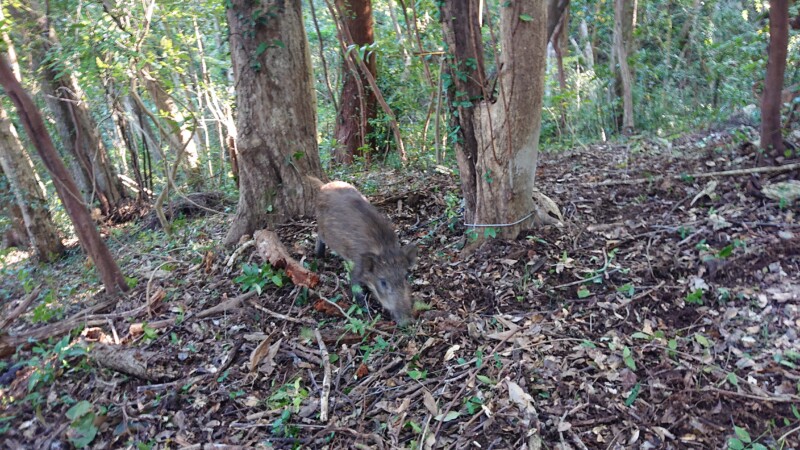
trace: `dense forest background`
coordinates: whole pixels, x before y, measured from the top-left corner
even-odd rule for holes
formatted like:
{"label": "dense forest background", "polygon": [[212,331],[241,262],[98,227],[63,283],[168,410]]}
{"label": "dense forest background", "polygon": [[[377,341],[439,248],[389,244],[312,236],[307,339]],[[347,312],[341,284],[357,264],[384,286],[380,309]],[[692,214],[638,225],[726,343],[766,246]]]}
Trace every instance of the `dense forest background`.
{"label": "dense forest background", "polygon": [[[800,240],[797,236],[797,147],[800,141],[800,5],[789,0],[533,0],[504,2],[403,0],[205,1],[11,0],[0,8],[0,83],[0,234],[0,433],[11,448],[347,448],[500,448],[795,448],[800,442],[799,346]],[[409,330],[381,320],[381,309],[360,307],[346,287],[353,267],[335,258],[314,259],[315,217],[307,176],[351,182],[392,221],[401,243],[419,246],[419,259],[410,276],[418,322]]]}

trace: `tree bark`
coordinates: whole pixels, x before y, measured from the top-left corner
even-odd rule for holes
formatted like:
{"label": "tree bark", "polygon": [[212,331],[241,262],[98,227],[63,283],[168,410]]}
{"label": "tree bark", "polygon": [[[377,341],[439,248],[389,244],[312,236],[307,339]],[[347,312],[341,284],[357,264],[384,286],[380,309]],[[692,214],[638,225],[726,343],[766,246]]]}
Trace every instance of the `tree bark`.
{"label": "tree bark", "polygon": [[454,143],[460,175],[461,187],[465,202],[465,222],[474,223],[477,204],[477,174],[476,170],[478,146],[474,121],[475,109],[472,103],[479,101],[484,95],[486,78],[483,49],[478,21],[479,17],[479,0],[444,1],[440,6],[440,15],[442,23],[444,39],[447,47],[446,68],[450,81],[447,85],[447,98],[452,110],[453,128],[458,128],[458,137]]}
{"label": "tree bark", "polygon": [[626,40],[626,34],[631,36],[627,39],[632,39],[631,27],[625,27],[625,22],[632,22],[632,18],[627,17],[626,11],[630,11],[630,0],[614,0],[614,45],[617,58],[621,83],[621,93],[623,105],[622,130],[624,134],[631,134],[634,129],[633,102],[632,95],[632,87],[633,81],[631,71],[628,62],[628,52],[629,44]]}
{"label": "tree bark", "polygon": [[[367,74],[362,73],[356,61],[354,52],[360,52],[361,47],[374,43],[372,0],[336,0],[338,9],[341,13],[342,26],[347,28],[357,48],[351,50],[343,57],[350,58],[351,62],[343,61],[343,84],[340,98],[341,100],[334,133],[338,144],[333,157],[338,164],[351,164],[356,156],[365,157],[369,162],[370,150],[376,147],[368,140],[373,128],[369,121],[376,119],[377,102],[375,93],[370,89]],[[364,62],[372,77],[376,76],[377,68],[375,54],[371,51],[365,55]],[[350,71],[349,67],[356,67]]]}
{"label": "tree bark", "polygon": [[[562,15],[568,12],[568,8],[571,0],[548,0],[548,7],[547,16],[548,20],[547,25],[547,30],[548,42],[552,39],[558,25],[558,24],[562,22]],[[565,36],[567,33],[562,31]]]}
{"label": "tree bark", "polygon": [[[769,30],[770,38],[768,48],[768,58],[763,93],[761,103],[761,146],[763,153],[760,157],[759,164],[773,163],[777,158],[782,157],[785,149],[783,141],[781,126],[781,95],[783,87],[787,57],[789,36],[789,0],[770,0],[769,19]],[[772,161],[765,161],[766,157]]]}
{"label": "tree bark", "polygon": [[0,210],[10,223],[10,225],[0,236],[0,249],[10,248],[8,247],[26,248],[30,247],[30,244],[21,210],[16,201],[15,195],[11,190],[10,184],[1,166],[0,169]]}
{"label": "tree bark", "polygon": [[84,251],[91,257],[108,294],[115,294],[121,291],[127,291],[128,287],[122,274],[94,224],[87,208],[81,199],[77,186],[59,157],[47,131],[41,115],[30,97],[15,77],[4,55],[0,55],[0,83],[16,107],[18,115],[25,128],[29,138],[36,148],[43,162],[50,173],[57,192],[65,208],[71,219]]}
{"label": "tree bark", "polygon": [[121,181],[117,176],[105,146],[99,135],[98,128],[84,101],[85,96],[72,72],[58,62],[48,62],[48,55],[54,53],[53,44],[58,42],[56,32],[49,25],[49,19],[41,11],[40,6],[33,2],[34,8],[30,13],[30,18],[38,24],[41,34],[32,44],[32,57],[34,68],[41,73],[42,88],[46,103],[53,114],[65,153],[69,155],[72,170],[83,193],[83,198],[90,204],[97,199],[103,214],[107,215],[116,208],[125,197],[125,192]]}
{"label": "tree bark", "polygon": [[[471,102],[473,113],[471,127],[475,139],[470,149],[465,143],[457,147],[465,197],[473,196],[475,203],[471,210],[467,200],[467,214],[468,226],[493,227],[497,236],[511,238],[533,223],[531,219],[534,209],[533,193],[535,169],[537,163],[546,58],[547,30],[547,0],[524,0],[500,7],[501,52],[498,63],[498,100],[493,102],[483,89],[482,74],[477,74],[478,86],[472,86],[484,95],[477,98],[465,90],[471,96],[466,99],[455,99],[457,103],[466,100]],[[475,63],[477,55],[482,48],[476,23],[477,1],[466,0],[461,2],[449,2],[441,7],[445,37],[449,52],[460,65],[450,69],[457,90],[460,77],[470,80],[472,74],[463,72],[468,62],[471,67],[483,66]],[[464,118],[458,117],[463,132]],[[473,191],[465,190],[471,181]],[[465,171],[462,164],[473,172]],[[465,180],[464,175],[475,177]]]}
{"label": "tree bark", "polygon": [[225,240],[226,245],[234,244],[243,236],[270,225],[284,222],[293,217],[314,214],[316,189],[303,181],[307,175],[323,178],[316,139],[316,99],[312,79],[310,55],[301,11],[300,2],[285,2],[281,0],[232,0],[227,11],[230,33],[230,45],[237,101],[237,147],[240,176],[240,196],[237,211]]}
{"label": "tree bark", "polygon": [[142,69],[139,78],[143,81],[150,96],[160,113],[169,119],[165,121],[172,135],[169,140],[171,150],[174,154],[182,156],[179,164],[183,163],[188,175],[188,185],[195,190],[201,190],[204,184],[203,176],[201,171],[199,153],[194,137],[194,133],[191,129],[193,121],[188,119],[169,93],[162,87],[161,83],[148,72]]}
{"label": "tree bark", "polygon": [[27,238],[31,244],[37,258],[42,261],[53,261],[60,257],[64,249],[56,227],[52,219],[47,203],[46,197],[39,184],[32,161],[22,145],[12,122],[4,109],[0,105],[0,165],[8,180],[20,212]]}

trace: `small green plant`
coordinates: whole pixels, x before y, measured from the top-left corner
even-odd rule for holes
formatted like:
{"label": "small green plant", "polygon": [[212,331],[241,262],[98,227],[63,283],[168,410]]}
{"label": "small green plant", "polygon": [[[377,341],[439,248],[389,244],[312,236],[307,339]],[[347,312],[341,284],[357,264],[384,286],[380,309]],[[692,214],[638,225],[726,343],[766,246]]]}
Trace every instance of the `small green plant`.
{"label": "small green plant", "polygon": [[275,393],[271,395],[267,401],[268,406],[273,409],[278,409],[283,408],[282,415],[271,424],[271,431],[273,435],[287,437],[296,437],[299,430],[297,427],[291,425],[289,421],[292,414],[299,412],[302,402],[310,395],[306,389],[301,387],[301,379],[297,378],[292,382],[286,384],[280,387]]}
{"label": "small green plant", "polygon": [[414,367],[416,368],[409,369],[407,372],[408,376],[412,379],[416,381],[418,381],[423,380],[427,378],[427,370],[422,370],[418,368]]}
{"label": "small green plant", "polygon": [[32,312],[33,314],[31,321],[34,323],[41,323],[48,322],[54,318],[63,318],[64,308],[56,305],[57,303],[57,296],[53,290],[48,290],[44,297],[42,302],[34,308]]}
{"label": "small green plant", "polygon": [[688,294],[685,298],[685,302],[689,304],[703,305],[703,289],[696,289]]}
{"label": "small green plant", "polygon": [[34,356],[24,363],[34,369],[28,380],[28,391],[33,392],[38,386],[48,384],[55,380],[56,374],[63,369],[70,367],[68,360],[77,357],[81,357],[86,355],[86,349],[80,344],[70,345],[71,335],[66,335],[58,341],[52,349],[46,347],[42,345],[35,346],[32,350]]}
{"label": "small green plant", "polygon": [[88,446],[95,438],[98,430],[94,423],[96,418],[96,415],[90,402],[84,400],[77,403],[70,408],[66,413],[67,418],[71,420],[70,428],[67,432],[68,438],[73,445],[78,448],[83,448]]}
{"label": "small green plant", "polygon": [[240,285],[243,292],[254,290],[260,295],[264,287],[268,284],[273,284],[278,287],[282,287],[288,279],[283,270],[273,268],[268,262],[262,266],[247,264],[242,264],[242,274],[235,278],[234,282]]}
{"label": "small green plant", "polygon": [[749,433],[746,429],[734,425],[734,436],[731,436],[728,441],[728,450],[766,450],[769,448],[761,444],[753,441]]}

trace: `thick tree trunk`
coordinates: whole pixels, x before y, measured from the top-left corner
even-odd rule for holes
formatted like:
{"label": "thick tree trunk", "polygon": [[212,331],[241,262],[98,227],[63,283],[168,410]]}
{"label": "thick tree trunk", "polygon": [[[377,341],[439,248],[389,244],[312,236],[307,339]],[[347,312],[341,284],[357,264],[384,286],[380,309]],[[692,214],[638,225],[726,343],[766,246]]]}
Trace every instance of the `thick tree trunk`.
{"label": "thick tree trunk", "polygon": [[761,147],[763,151],[760,164],[769,163],[763,159],[768,158],[774,162],[776,158],[782,157],[785,149],[783,141],[781,126],[781,96],[787,59],[789,18],[788,14],[789,0],[770,0],[769,20],[770,28],[770,37],[768,49],[768,59],[763,93],[761,103]]}
{"label": "thick tree trunk", "polygon": [[[34,11],[30,17],[39,24],[41,35],[33,44],[32,58],[35,69],[41,73],[42,89],[46,102],[54,117],[64,150],[69,156],[73,172],[83,193],[83,198],[90,203],[98,201],[103,214],[108,214],[117,207],[125,197],[123,186],[109,158],[107,150],[99,135],[98,128],[84,101],[84,95],[71,71],[48,60],[48,54],[52,52],[52,45],[58,41],[54,30],[50,28],[48,18]],[[34,7],[39,8],[34,1]]]}
{"label": "thick tree trunk", "polygon": [[[356,156],[370,158],[370,151],[376,147],[367,141],[372,131],[371,121],[376,117],[377,107],[376,95],[369,86],[369,81],[366,74],[362,73],[355,61],[357,48],[345,56],[351,58],[351,62],[343,61],[343,85],[340,97],[341,100],[334,133],[338,143],[334,157],[338,164],[351,164]],[[372,0],[336,0],[338,8],[342,15],[343,26],[347,28],[358,48],[374,43],[372,7]],[[377,69],[375,54],[371,52],[366,55],[365,64],[374,79]],[[349,67],[355,67],[359,77]]]}
{"label": "thick tree trunk", "polygon": [[618,62],[619,71],[618,72],[621,83],[621,93],[623,105],[622,130],[624,134],[631,134],[634,129],[634,123],[632,89],[633,81],[631,71],[628,62],[628,50],[630,45],[626,40],[626,34],[631,36],[627,39],[632,39],[631,28],[625,26],[626,22],[631,22],[633,18],[627,17],[626,11],[631,12],[630,0],[614,0],[614,47]]}
{"label": "thick tree trunk", "polygon": [[480,231],[493,226],[496,236],[515,237],[522,230],[532,225],[534,176],[537,162],[546,57],[547,31],[547,0],[523,0],[503,6],[500,13],[501,53],[498,62],[498,90],[496,102],[484,86],[482,46],[477,22],[478,0],[445,2],[440,8],[453,85],[449,90],[450,103],[457,106],[455,113],[461,135],[456,147],[466,208],[465,219],[469,226],[478,226]]}
{"label": "thick tree trunk", "polygon": [[293,217],[314,214],[316,189],[303,182],[306,175],[322,178],[322,173],[316,139],[316,99],[312,79],[310,55],[299,2],[285,2],[281,0],[232,0],[227,12],[229,25],[231,54],[234,71],[237,102],[237,146],[240,175],[240,197],[236,215],[225,239],[226,245],[234,244],[244,235],[269,225],[284,222]]}
{"label": "thick tree trunk", "polygon": [[482,102],[476,109],[475,123],[477,142],[477,199],[475,224],[503,224],[495,230],[498,236],[514,239],[521,230],[532,227],[534,209],[533,190],[540,132],[546,58],[547,32],[547,0],[524,0],[501,8],[500,20],[502,53],[500,57],[499,86],[498,100],[494,103]]}
{"label": "thick tree trunk", "polygon": [[0,165],[8,180],[19,208],[27,237],[38,259],[42,261],[52,261],[60,257],[64,249],[56,227],[49,211],[46,198],[37,180],[34,166],[20,141],[15,128],[4,109],[0,106]]}
{"label": "thick tree trunk", "polygon": [[100,235],[92,220],[86,205],[82,202],[79,190],[60,159],[47,131],[41,115],[30,97],[15,77],[5,57],[0,55],[0,83],[16,107],[18,115],[25,128],[29,138],[36,148],[53,179],[56,190],[65,208],[71,219],[84,251],[91,257],[108,294],[115,294],[121,291],[126,291],[128,287],[123,276]]}
{"label": "thick tree trunk", "polygon": [[465,202],[465,222],[474,223],[477,204],[477,177],[476,166],[478,159],[478,147],[474,121],[475,109],[472,102],[478,101],[484,96],[486,79],[482,44],[479,23],[479,0],[444,1],[440,6],[440,15],[443,27],[444,38],[447,46],[447,69],[451,83],[447,90],[448,100],[453,110],[452,117],[459,134],[454,144],[460,175],[461,187]]}

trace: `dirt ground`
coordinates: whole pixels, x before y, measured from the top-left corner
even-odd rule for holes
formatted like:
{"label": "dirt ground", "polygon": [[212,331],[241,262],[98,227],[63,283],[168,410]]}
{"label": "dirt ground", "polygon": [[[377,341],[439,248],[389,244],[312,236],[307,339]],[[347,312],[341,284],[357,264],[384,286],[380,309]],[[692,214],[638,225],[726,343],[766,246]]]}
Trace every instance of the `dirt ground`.
{"label": "dirt ground", "polygon": [[[537,183],[562,209],[565,226],[531,230],[510,241],[492,239],[472,245],[461,220],[456,176],[439,172],[362,174],[353,182],[394,221],[402,241],[416,243],[420,256],[410,278],[420,314],[415,325],[403,331],[387,320],[373,301],[362,316],[351,310],[346,268],[336,256],[314,259],[314,221],[300,221],[278,229],[290,253],[320,275],[320,285],[310,290],[284,282],[264,285],[262,292],[243,295],[242,264],[263,264],[251,246],[240,251],[219,246],[230,217],[221,214],[183,220],[173,240],[135,224],[105,231],[124,272],[137,280],[130,295],[114,303],[97,292],[99,284],[80,252],[51,267],[11,263],[2,272],[0,310],[7,315],[36,285],[59,295],[46,297],[7,327],[11,337],[45,331],[69,320],[84,321],[88,328],[38,344],[24,345],[0,364],[0,447],[64,449],[92,436],[88,448],[374,448],[577,449],[642,448],[800,448],[800,226],[797,202],[769,198],[767,188],[797,177],[797,170],[751,174],[756,154],[745,129],[699,133],[674,140],[639,140],[542,155]],[[123,375],[118,360],[125,357],[147,370]],[[64,301],[54,317],[41,321],[42,312]],[[744,172],[708,177],[696,175],[733,170]],[[349,319],[323,300],[337,301]]]}

